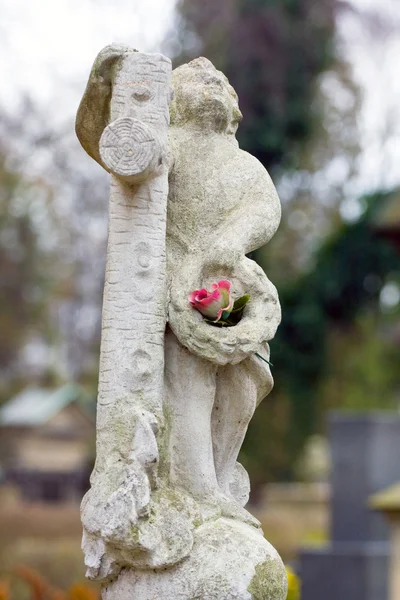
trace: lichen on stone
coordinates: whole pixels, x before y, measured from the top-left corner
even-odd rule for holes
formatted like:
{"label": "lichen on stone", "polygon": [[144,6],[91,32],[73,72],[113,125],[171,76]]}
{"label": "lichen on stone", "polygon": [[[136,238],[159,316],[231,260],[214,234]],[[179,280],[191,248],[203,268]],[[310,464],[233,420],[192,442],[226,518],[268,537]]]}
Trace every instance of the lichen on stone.
{"label": "lichen on stone", "polygon": [[255,573],[247,590],[251,593],[252,600],[285,600],[287,595],[287,576],[282,564],[277,559],[269,558],[255,566]]}

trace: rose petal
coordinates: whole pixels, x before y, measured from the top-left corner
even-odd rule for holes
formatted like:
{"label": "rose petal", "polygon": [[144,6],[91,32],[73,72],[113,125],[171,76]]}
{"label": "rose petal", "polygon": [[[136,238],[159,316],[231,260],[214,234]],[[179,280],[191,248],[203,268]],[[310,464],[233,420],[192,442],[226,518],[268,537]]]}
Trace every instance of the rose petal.
{"label": "rose petal", "polygon": [[220,280],[217,285],[218,285],[219,288],[222,288],[227,290],[230,291],[231,286],[231,282],[228,280]]}
{"label": "rose petal", "polygon": [[208,296],[208,291],[204,288],[199,290],[195,290],[189,294],[189,302],[192,304],[194,304],[196,300],[197,299],[201,299]]}
{"label": "rose petal", "polygon": [[208,297],[200,299],[196,298],[196,302],[197,301],[203,306],[209,306],[216,302],[217,302],[222,298],[220,290],[217,289],[212,292],[212,294],[208,295]]}
{"label": "rose petal", "polygon": [[190,303],[193,305],[195,304],[195,302],[197,294],[197,290],[196,290],[192,292],[191,292],[188,298]]}

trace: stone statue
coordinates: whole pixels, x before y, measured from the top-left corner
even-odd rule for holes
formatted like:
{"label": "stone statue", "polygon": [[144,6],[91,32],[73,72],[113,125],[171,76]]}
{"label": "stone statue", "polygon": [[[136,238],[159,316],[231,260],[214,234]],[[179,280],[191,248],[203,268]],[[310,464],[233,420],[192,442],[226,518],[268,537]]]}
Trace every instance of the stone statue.
{"label": "stone statue", "polygon": [[[274,335],[281,316],[276,290],[259,266],[245,255],[269,241],[280,222],[280,203],[267,171],[255,158],[239,149],[235,134],[241,115],[236,94],[225,76],[203,57],[171,71],[171,61],[160,54],[143,54],[124,46],[112,45],[102,50],[96,59],[77,115],[76,132],[85,151],[111,174],[109,235],[104,295],[97,426],[97,456],[90,489],[82,502],[83,544],[88,577],[102,581],[104,600],[153,599],[177,600],[286,599],[286,574],[278,554],[262,535],[259,522],[244,509],[249,497],[248,475],[237,459],[249,422],[259,401],[269,393],[273,383],[268,363],[268,342]],[[233,298],[251,295],[240,320],[232,326],[217,327],[189,302],[189,294],[203,285],[205,289],[220,279]]]}

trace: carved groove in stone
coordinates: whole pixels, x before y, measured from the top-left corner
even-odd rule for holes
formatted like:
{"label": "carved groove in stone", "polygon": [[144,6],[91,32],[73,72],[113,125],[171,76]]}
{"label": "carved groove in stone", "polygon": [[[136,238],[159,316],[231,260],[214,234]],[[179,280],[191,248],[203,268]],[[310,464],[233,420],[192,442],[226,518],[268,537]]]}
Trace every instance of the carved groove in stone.
{"label": "carved groove in stone", "polygon": [[129,117],[125,117],[116,120],[111,124],[107,126],[102,135],[100,141],[100,154],[103,161],[107,168],[113,173],[118,176],[127,177],[133,177],[144,173],[154,168],[160,158],[160,149],[156,137],[155,132],[145,124],[135,119]]}

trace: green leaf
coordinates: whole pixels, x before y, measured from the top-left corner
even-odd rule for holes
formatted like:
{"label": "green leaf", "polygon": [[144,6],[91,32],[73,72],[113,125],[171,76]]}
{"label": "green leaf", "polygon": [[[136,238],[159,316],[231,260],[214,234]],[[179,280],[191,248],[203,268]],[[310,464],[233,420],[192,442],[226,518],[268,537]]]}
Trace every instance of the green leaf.
{"label": "green leaf", "polygon": [[235,301],[233,306],[232,313],[234,313],[244,309],[245,305],[246,306],[250,299],[250,294],[246,294],[236,300]]}

